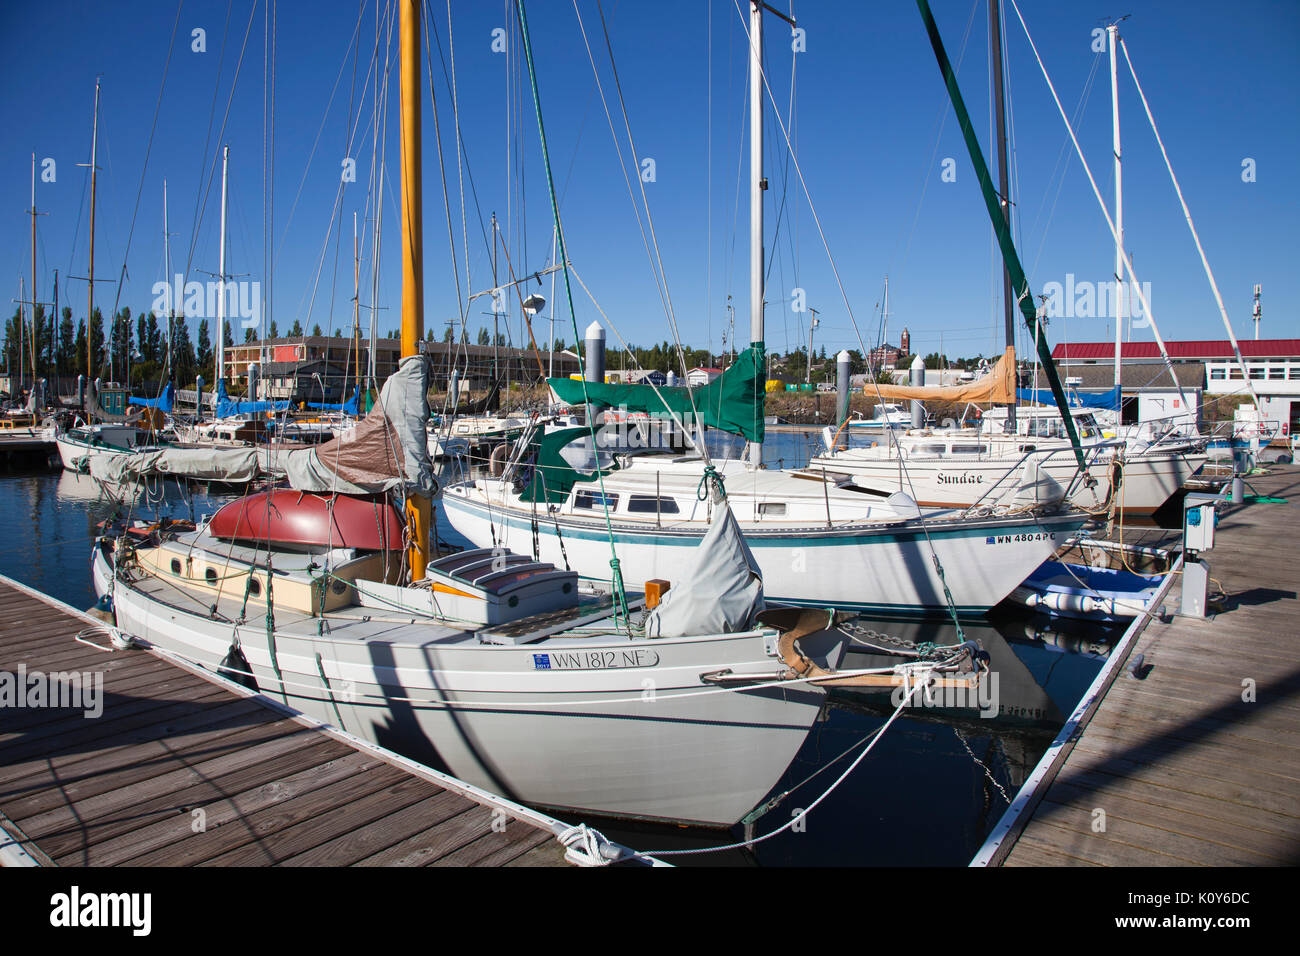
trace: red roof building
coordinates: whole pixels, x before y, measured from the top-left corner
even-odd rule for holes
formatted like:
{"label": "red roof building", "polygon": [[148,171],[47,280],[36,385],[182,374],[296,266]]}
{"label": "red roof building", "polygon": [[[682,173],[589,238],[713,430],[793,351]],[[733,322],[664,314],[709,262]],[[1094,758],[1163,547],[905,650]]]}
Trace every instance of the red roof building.
{"label": "red roof building", "polygon": [[[1165,342],[1171,360],[1200,362],[1234,358],[1231,344],[1227,339],[1219,340],[1194,340]],[[1114,362],[1115,342],[1090,342],[1086,343],[1060,343],[1053,348],[1052,356],[1057,362],[1088,363]],[[1243,358],[1268,358],[1291,359],[1300,358],[1300,338],[1282,339],[1238,339]],[[1157,342],[1124,342],[1121,347],[1121,361],[1162,361]]]}

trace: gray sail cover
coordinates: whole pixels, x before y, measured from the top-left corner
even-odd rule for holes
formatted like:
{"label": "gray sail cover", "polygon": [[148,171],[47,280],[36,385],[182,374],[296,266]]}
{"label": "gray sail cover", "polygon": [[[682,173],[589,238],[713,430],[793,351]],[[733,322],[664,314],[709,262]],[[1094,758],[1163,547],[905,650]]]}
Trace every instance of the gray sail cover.
{"label": "gray sail cover", "polygon": [[652,637],[665,637],[733,633],[748,629],[765,606],[761,573],[726,500],[715,506],[710,527],[695,554],[695,562],[670,589],[658,607],[649,613],[646,620],[646,634]]}
{"label": "gray sail cover", "polygon": [[386,380],[376,405],[354,428],[332,440],[309,449],[293,452],[283,458],[285,472],[292,487],[299,491],[323,493],[374,494],[399,488],[433,498],[438,490],[427,445],[428,399],[428,365],[423,354],[403,358],[397,371]]}
{"label": "gray sail cover", "polygon": [[143,477],[157,475],[203,480],[242,483],[252,481],[259,472],[259,456],[256,448],[169,448],[142,450],[134,453],[117,455],[89,455],[89,468],[91,476],[100,481],[121,484],[135,481]]}

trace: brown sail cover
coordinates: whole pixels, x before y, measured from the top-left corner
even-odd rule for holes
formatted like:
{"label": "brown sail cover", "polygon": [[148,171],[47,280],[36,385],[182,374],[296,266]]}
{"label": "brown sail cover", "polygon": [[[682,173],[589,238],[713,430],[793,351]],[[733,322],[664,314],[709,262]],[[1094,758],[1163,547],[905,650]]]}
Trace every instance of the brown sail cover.
{"label": "brown sail cover", "polygon": [[985,404],[1014,404],[1016,400],[1015,351],[1013,347],[1008,346],[1003,355],[987,374],[973,382],[963,385],[927,387],[867,384],[864,388],[865,395],[887,399],[914,399],[924,401],[930,400]]}

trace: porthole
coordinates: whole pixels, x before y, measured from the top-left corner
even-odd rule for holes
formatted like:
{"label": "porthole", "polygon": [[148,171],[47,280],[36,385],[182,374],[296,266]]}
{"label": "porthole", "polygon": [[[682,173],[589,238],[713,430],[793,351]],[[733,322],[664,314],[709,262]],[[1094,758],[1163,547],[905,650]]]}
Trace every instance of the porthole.
{"label": "porthole", "polygon": [[248,591],[251,596],[260,596],[261,588],[260,580],[254,577],[249,580]]}
{"label": "porthole", "polygon": [[211,568],[206,568],[204,572],[205,580],[209,583],[214,583],[217,581],[218,575],[215,569]]}
{"label": "porthole", "polygon": [[171,572],[176,575],[181,575],[181,563],[179,559],[173,558],[170,563]]}
{"label": "porthole", "polygon": [[346,582],[337,579],[331,582],[330,589],[336,595],[341,595],[345,593],[348,586]]}
{"label": "porthole", "polygon": [[572,590],[572,582],[566,582],[562,588],[562,593],[569,594]]}
{"label": "porthole", "polygon": [[519,602],[518,596],[514,595],[509,598],[507,603],[509,607],[513,608],[517,606]]}

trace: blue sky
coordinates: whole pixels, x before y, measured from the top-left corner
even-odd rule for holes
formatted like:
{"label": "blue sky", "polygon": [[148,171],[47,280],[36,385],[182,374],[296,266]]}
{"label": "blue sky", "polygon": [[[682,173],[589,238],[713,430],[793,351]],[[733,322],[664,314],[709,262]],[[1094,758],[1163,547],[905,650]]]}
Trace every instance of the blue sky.
{"label": "blue sky", "polygon": [[[121,304],[144,310],[163,275],[162,180],[167,178],[174,272],[192,255],[190,279],[217,269],[219,172],[202,200],[223,141],[232,147],[228,272],[264,283],[263,99],[265,7],[248,2],[185,1],[148,164],[144,163],[177,6],[148,2],[6,4],[0,12],[1,122],[6,144],[0,158],[0,288],[17,297],[19,276],[28,276],[31,154],[56,161],[56,181],[37,183],[39,292],[48,300],[53,269],[60,270],[60,301],[84,315],[86,258],[86,171],[95,76],[102,74],[96,276],[118,278],[134,220]],[[854,4],[793,0],[807,50],[793,53],[789,27],[768,16],[768,76],[785,121],[794,66],[794,147],[864,341],[877,340],[883,277],[890,275],[890,341],[907,325],[915,350],[961,356],[1001,350],[999,276],[987,215],[919,16],[911,0]],[[1133,5],[1121,26],[1239,335],[1250,337],[1251,289],[1263,284],[1264,337],[1296,336],[1300,213],[1300,5],[1289,0],[1234,3],[1152,1]],[[721,349],[730,294],[740,346],[748,342],[748,220],[745,140],[745,36],[735,2],[603,0],[603,9],[639,161],[654,160],[654,181],[644,183],[682,336],[689,345]],[[375,4],[278,1],[276,19],[273,315],[282,334],[295,322],[351,328],[353,212],[367,216]],[[458,313],[455,278],[476,292],[491,286],[491,253],[481,225],[495,210],[518,273],[544,268],[550,258],[551,219],[532,103],[509,3],[451,1],[461,134],[479,204],[465,187],[470,274],[466,279],[450,94],[442,72],[450,54],[446,2],[433,2],[438,37],[430,36],[456,249],[453,265],[427,94],[424,144],[426,323],[439,331]],[[643,346],[671,337],[571,1],[531,0],[528,9],[552,161],[571,260],[623,337]],[[1113,272],[1113,243],[1008,0],[1005,8],[1018,244],[1036,294],[1049,282],[1104,282]],[[1165,339],[1222,337],[1219,316],[1136,93],[1121,58],[1126,241]],[[769,280],[766,336],[769,348],[783,353],[806,341],[808,316],[790,310],[796,287],[820,314],[816,348],[856,347],[858,340],[778,130],[769,114],[767,140]],[[1118,10],[1101,2],[1020,2],[1068,112],[1082,104],[1077,132],[1108,204],[1112,197],[1110,97],[1107,55],[1092,52],[1092,32]],[[987,13],[984,0],[933,0],[935,14],[990,162]],[[380,289],[381,332],[399,322],[396,105],[396,64],[390,94]],[[622,124],[597,5],[578,0],[617,128]],[[1107,317],[1054,319],[1050,339],[1103,340],[1115,334]],[[574,340],[561,285],[556,288],[558,335]],[[359,172],[336,206],[343,159],[350,154]],[[575,282],[578,328],[599,316]],[[468,307],[471,334],[490,320],[487,298]],[[250,14],[252,24],[234,97],[230,85]],[[96,290],[96,304],[110,309],[118,290],[107,283]],[[369,303],[370,248],[366,241],[362,302]],[[191,51],[193,29],[206,30],[206,52]],[[507,53],[492,50],[497,28],[506,30]],[[347,147],[350,98],[358,141]],[[1242,181],[1245,160],[1254,160],[1254,182]],[[361,45],[353,82],[354,29]],[[957,181],[940,177],[951,157]]]}

